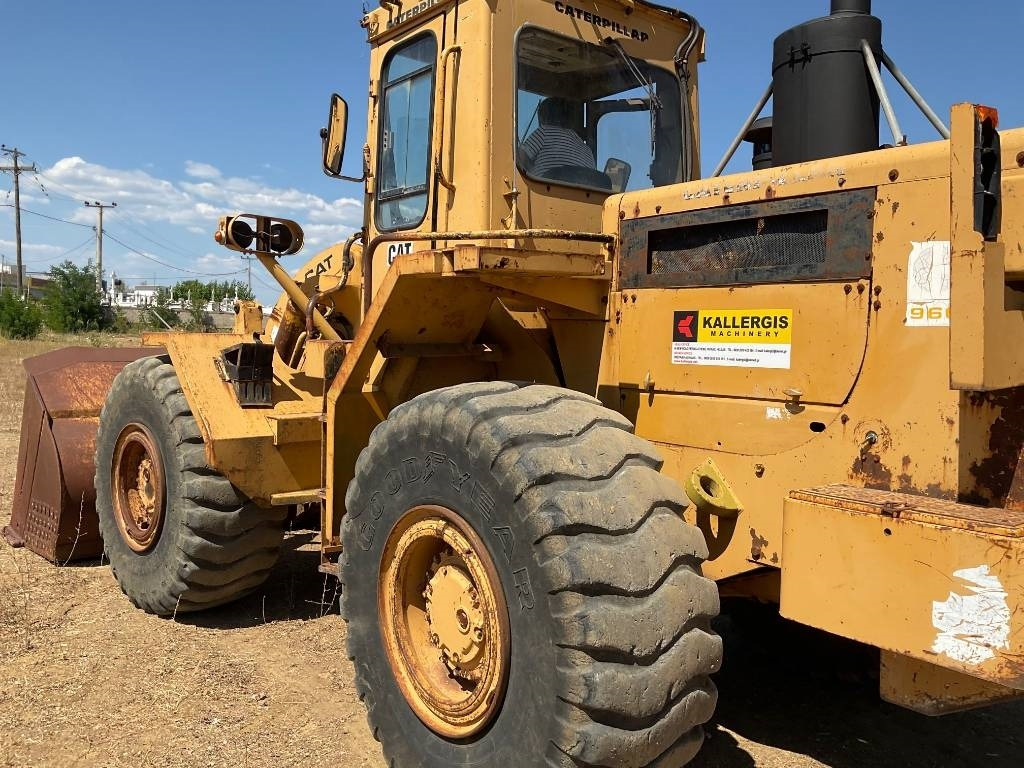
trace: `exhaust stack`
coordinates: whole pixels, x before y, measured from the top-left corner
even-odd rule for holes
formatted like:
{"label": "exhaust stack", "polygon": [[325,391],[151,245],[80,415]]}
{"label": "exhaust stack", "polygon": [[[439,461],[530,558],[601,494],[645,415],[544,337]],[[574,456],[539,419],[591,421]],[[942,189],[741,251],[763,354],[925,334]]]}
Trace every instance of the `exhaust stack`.
{"label": "exhaust stack", "polygon": [[882,23],[871,12],[871,0],[831,0],[831,15],[800,24],[779,35],[774,41],[772,90],[774,99],[772,147],[772,165],[777,166],[873,150],[879,147],[880,98],[866,66],[862,41],[866,42],[877,60],[882,54]]}

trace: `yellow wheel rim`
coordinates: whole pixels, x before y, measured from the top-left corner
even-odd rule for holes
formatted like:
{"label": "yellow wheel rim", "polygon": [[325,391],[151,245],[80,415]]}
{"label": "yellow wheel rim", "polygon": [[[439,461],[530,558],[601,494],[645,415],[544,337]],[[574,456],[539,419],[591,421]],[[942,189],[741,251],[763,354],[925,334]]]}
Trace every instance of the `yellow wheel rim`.
{"label": "yellow wheel rim", "polygon": [[113,512],[119,530],[124,540],[133,551],[144,554],[155,545],[161,530],[164,513],[164,498],[165,480],[159,452],[153,437],[146,428],[138,424],[130,424],[121,431],[115,444],[111,471]]}
{"label": "yellow wheel rim", "polygon": [[409,510],[393,528],[385,545],[380,573],[378,599],[382,638],[393,673],[406,700],[419,719],[438,734],[450,738],[467,738],[487,726],[497,713],[505,692],[510,654],[510,638],[507,609],[495,566],[480,538],[462,517],[445,507],[421,506]]}

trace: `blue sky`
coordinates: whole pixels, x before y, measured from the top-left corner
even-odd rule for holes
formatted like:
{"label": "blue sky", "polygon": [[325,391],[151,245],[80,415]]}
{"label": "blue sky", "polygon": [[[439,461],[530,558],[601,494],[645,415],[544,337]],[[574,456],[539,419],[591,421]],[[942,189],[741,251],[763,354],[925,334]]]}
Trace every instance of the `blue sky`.
{"label": "blue sky", "polygon": [[[82,206],[83,199],[119,203],[105,215],[104,270],[135,282],[170,284],[182,279],[246,279],[244,261],[211,240],[219,214],[237,211],[278,214],[299,221],[307,233],[307,249],[284,264],[295,268],[317,250],[343,238],[361,222],[361,185],[327,179],[320,170],[318,130],[325,122],[329,93],[339,91],[350,103],[350,147],[359,147],[364,122],[368,59],[359,0],[303,0],[291,3],[180,0],[170,3],[0,0],[5,33],[2,46],[6,75],[0,113],[0,143],[18,147],[41,172],[22,177],[23,258],[30,271],[42,271],[67,257],[81,265],[94,256],[95,211]],[[943,118],[954,101],[975,101],[999,107],[1003,129],[1024,124],[1024,97],[1018,39],[1024,24],[1024,3],[1008,0],[976,4],[942,0],[875,0],[872,11],[884,20],[886,49]],[[769,81],[772,38],[793,24],[828,13],[828,0],[696,0],[690,3],[662,0],[693,13],[707,30],[707,60],[700,71],[702,158],[705,174],[713,169]],[[10,264],[15,256],[11,173],[0,175],[0,251]],[[912,142],[933,140],[935,133],[887,77],[902,126]],[[252,286],[262,300],[270,303],[279,291],[256,264]],[[742,148],[728,170],[748,168],[749,152]],[[358,174],[354,151],[347,170]]]}

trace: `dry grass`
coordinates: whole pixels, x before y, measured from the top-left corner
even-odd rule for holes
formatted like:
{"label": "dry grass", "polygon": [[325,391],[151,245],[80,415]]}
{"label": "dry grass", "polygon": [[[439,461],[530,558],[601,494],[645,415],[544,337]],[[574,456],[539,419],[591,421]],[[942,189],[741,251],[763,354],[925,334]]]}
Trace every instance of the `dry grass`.
{"label": "dry grass", "polygon": [[[368,730],[345,649],[345,626],[334,609],[334,586],[315,570],[319,559],[313,531],[294,531],[286,540],[282,559],[263,591],[223,608],[170,621],[139,612],[121,595],[107,568],[96,562],[55,567],[24,549],[13,550],[0,540],[0,766],[116,768],[230,766],[261,768],[302,765],[384,766],[380,749]],[[692,768],[899,768],[952,765],[974,768],[1019,768],[1024,750],[1024,705],[1014,704],[933,721],[879,703],[873,682],[852,683],[836,675],[837,657],[815,632],[787,630],[770,621],[736,619],[723,624],[727,640],[725,670],[717,677],[722,696],[709,741]],[[0,528],[9,521],[24,385],[21,359],[68,344],[90,344],[88,339],[50,336],[31,342],[0,341]],[[97,344],[136,344],[138,339],[99,336]],[[492,768],[529,768],[536,756],[524,755],[522,765]]]}
{"label": "dry grass", "polygon": [[[380,750],[366,728],[363,710],[351,683],[351,669],[344,650],[344,625],[330,601],[334,591],[317,571],[318,554],[311,531],[295,531],[287,539],[281,564],[262,592],[210,614],[179,616],[176,621],[155,618],[133,608],[114,583],[107,568],[96,561],[56,567],[25,549],[13,549],[0,540],[0,766],[96,766],[102,768],[149,766],[279,766],[312,763],[381,766]],[[126,346],[139,344],[139,337],[95,336],[68,337],[50,334],[33,341],[0,340],[0,527],[9,523],[25,386],[23,359],[65,346]]]}

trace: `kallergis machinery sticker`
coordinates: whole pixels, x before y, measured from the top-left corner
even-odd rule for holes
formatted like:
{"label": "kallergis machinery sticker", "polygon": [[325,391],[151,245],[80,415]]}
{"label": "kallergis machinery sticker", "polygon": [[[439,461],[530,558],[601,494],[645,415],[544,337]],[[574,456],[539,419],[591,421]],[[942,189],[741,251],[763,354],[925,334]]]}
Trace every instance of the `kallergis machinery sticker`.
{"label": "kallergis machinery sticker", "polygon": [[785,369],[790,368],[793,324],[793,309],[744,309],[738,310],[675,310],[673,320],[672,364]]}

